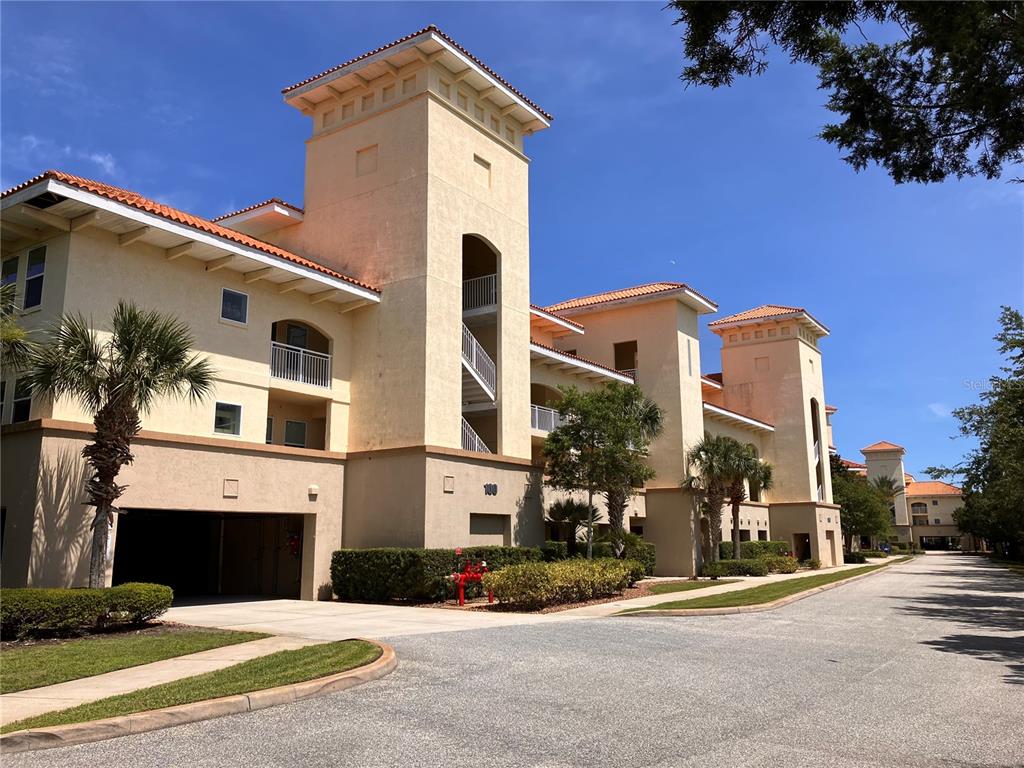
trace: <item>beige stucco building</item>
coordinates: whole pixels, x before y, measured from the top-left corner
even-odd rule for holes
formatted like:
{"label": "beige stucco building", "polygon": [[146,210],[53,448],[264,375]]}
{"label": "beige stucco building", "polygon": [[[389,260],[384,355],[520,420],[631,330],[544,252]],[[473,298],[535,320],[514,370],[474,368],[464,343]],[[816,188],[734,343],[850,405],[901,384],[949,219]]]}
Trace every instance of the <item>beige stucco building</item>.
{"label": "beige stucco building", "polygon": [[[698,327],[717,304],[683,283],[656,283],[538,308],[529,298],[528,137],[549,127],[552,117],[453,40],[431,26],[284,90],[284,103],[309,117],[303,207],[272,199],[210,221],[110,185],[51,170],[2,194],[3,281],[17,283],[26,328],[39,332],[67,312],[83,313],[100,329],[120,298],[183,318],[216,370],[215,393],[203,404],[163,401],[145,416],[111,538],[110,581],[149,580],[171,583],[179,592],[329,597],[329,557],[338,547],[539,544],[545,535],[543,511],[556,495],[544,486],[538,461],[544,437],[557,423],[558,387],[635,381],[665,409],[667,429],[651,451],[657,478],[631,501],[629,525],[657,544],[659,573],[690,574],[698,566],[693,495],[684,454],[706,432],[735,435],[776,467],[776,486],[743,506],[743,537],[787,539],[799,555],[841,563],[838,509],[831,503],[820,340],[829,332],[804,309],[768,305],[709,323],[722,340],[722,373],[701,375]],[[89,511],[81,502],[91,418],[71,401],[33,401],[15,376],[5,372],[2,394],[3,581],[6,586],[83,584],[88,564]]]}

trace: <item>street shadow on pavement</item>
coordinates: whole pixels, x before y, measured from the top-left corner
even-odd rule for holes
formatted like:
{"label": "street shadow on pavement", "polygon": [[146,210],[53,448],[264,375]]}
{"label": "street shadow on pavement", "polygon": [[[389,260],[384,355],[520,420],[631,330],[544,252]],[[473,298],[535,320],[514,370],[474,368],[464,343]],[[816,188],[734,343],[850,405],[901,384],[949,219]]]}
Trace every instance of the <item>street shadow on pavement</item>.
{"label": "street shadow on pavement", "polygon": [[[936,581],[943,591],[917,596],[893,595],[895,610],[907,614],[960,625],[965,628],[987,631],[979,634],[952,634],[938,639],[924,640],[922,644],[944,652],[958,653],[1005,664],[1009,671],[1005,678],[1008,683],[1024,685],[1024,597],[1019,596],[1022,582],[1020,578],[1001,569],[960,571],[955,582],[949,580],[950,572],[936,572],[935,577],[946,577]],[[914,576],[928,576],[926,572]]]}

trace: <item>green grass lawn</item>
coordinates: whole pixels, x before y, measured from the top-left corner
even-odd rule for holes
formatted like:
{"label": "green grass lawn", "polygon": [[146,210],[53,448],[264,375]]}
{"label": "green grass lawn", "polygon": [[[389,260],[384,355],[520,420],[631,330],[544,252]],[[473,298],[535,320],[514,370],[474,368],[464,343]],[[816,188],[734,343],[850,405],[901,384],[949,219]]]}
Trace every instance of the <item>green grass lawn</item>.
{"label": "green grass lawn", "polygon": [[255,691],[319,678],[365,665],[377,659],[382,651],[374,644],[358,640],[346,640],[277,652],[216,671],[100,700],[64,710],[48,713],[3,726],[0,732],[5,733],[18,730],[83,722]]}
{"label": "green grass lawn", "polygon": [[715,586],[723,584],[735,583],[737,579],[721,579],[713,581],[711,580],[697,581],[693,581],[657,582],[651,585],[649,589],[650,593],[657,595],[688,591]]}
{"label": "green grass lawn", "polygon": [[34,645],[12,645],[0,652],[0,693],[8,693],[55,684],[215,648],[263,638],[267,634],[211,629],[173,628],[169,627],[114,634],[97,635],[57,642],[47,642]]}
{"label": "green grass lawn", "polygon": [[635,613],[652,610],[692,609],[705,608],[722,608],[763,604],[810,589],[846,579],[876,570],[909,559],[908,557],[893,559],[890,563],[862,566],[857,568],[774,582],[746,589],[720,594],[663,603],[645,608],[629,609],[620,613]]}

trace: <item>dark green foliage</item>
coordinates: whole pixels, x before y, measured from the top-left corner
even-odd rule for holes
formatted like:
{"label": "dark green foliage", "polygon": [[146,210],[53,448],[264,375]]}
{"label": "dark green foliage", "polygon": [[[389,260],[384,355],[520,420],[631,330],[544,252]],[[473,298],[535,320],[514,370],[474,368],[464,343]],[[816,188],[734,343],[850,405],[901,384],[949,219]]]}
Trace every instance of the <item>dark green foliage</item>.
{"label": "dark green foliage", "polygon": [[[767,556],[785,556],[790,554],[790,544],[785,541],[771,541],[753,540],[741,543],[741,559],[752,559]],[[720,559],[732,559],[734,546],[732,541],[720,543]]]}
{"label": "dark green foliage", "polygon": [[841,122],[825,125],[819,136],[845,153],[842,159],[859,171],[872,162],[884,166],[895,182],[936,182],[951,176],[999,177],[1003,167],[1024,161],[1024,10],[1019,2],[920,3],[889,1],[747,3],[674,0],[669,5],[680,13],[676,23],[684,25],[684,53],[689,62],[681,74],[684,83],[717,87],[731,85],[736,76],[761,75],[767,67],[769,45],[776,45],[792,63],[808,64],[817,69],[819,88],[830,94],[826,106]]}
{"label": "dark green foliage", "polygon": [[815,558],[810,558],[802,562],[799,564],[812,570],[817,570],[821,568],[821,563],[819,559]]}
{"label": "dark green foliage", "polygon": [[724,559],[704,564],[703,575],[715,579],[720,577],[739,576],[766,576],[769,572],[769,567],[767,561],[763,559]]}
{"label": "dark green foliage", "polygon": [[840,506],[841,529],[846,540],[845,547],[851,548],[854,536],[887,536],[892,532],[891,493],[875,483],[870,483],[863,477],[849,471],[838,454],[830,454],[830,467],[834,502]]}
{"label": "dark green foliage", "polygon": [[446,578],[454,572],[461,570],[467,560],[485,561],[490,570],[498,570],[509,565],[542,560],[541,548],[485,546],[463,548],[461,557],[452,549],[384,548],[335,551],[332,557],[331,575],[334,594],[341,600],[376,602],[394,600],[428,601],[444,599],[453,592]]}
{"label": "dark green foliage", "polygon": [[548,540],[541,547],[542,560],[546,562],[552,562],[567,559],[569,555],[567,542],[561,541],[552,541]]}
{"label": "dark green foliage", "polygon": [[950,468],[939,467],[926,470],[934,477],[951,476],[962,478],[963,507],[954,512],[954,518],[961,531],[987,541],[997,554],[1010,559],[1024,559],[1024,316],[1016,309],[1003,306],[1000,317],[1001,330],[994,338],[1005,361],[1001,369],[1004,375],[991,375],[986,390],[979,395],[980,402],[954,410],[961,435],[976,441],[977,447],[969,451],[960,464]]}
{"label": "dark green foliage", "polygon": [[0,593],[0,635],[5,640],[41,636],[58,636],[84,633],[109,626],[139,624],[152,620],[163,613],[170,607],[173,597],[172,589],[162,585],[134,583],[107,589],[3,589]]}
{"label": "dark green foliage", "polygon": [[859,564],[866,563],[866,557],[862,552],[856,551],[853,552],[849,551],[844,551],[843,555],[844,563],[847,564]]}
{"label": "dark green foliage", "polygon": [[[645,575],[649,576],[654,574],[656,558],[655,546],[641,537],[635,534],[624,532],[622,539],[624,547],[621,559],[638,561],[642,566]],[[565,542],[548,541],[541,547],[542,559],[547,562],[569,559],[570,555]],[[593,542],[593,558],[599,558],[613,557],[614,542],[601,540]]]}
{"label": "dark green foliage", "polygon": [[888,553],[883,550],[860,549],[860,553],[865,557],[870,558],[885,558],[889,556]]}

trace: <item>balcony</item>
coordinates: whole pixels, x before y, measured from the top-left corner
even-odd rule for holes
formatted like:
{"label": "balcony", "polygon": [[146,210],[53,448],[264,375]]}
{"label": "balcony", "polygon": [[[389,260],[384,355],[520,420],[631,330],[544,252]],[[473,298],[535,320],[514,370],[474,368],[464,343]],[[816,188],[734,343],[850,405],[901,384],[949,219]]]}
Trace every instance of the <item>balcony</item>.
{"label": "balcony", "polygon": [[467,420],[463,417],[461,421],[461,446],[463,450],[485,453],[492,453],[487,445],[479,436]]}
{"label": "balcony", "polygon": [[271,377],[329,389],[332,383],[332,355],[316,352],[279,342],[271,341]]}
{"label": "balcony", "polygon": [[550,432],[562,424],[562,419],[557,410],[543,406],[531,404],[531,429],[543,432]]}
{"label": "balcony", "polygon": [[463,312],[471,314],[485,314],[496,310],[497,302],[497,274],[490,274],[463,281]]}

